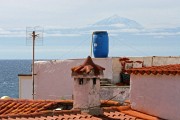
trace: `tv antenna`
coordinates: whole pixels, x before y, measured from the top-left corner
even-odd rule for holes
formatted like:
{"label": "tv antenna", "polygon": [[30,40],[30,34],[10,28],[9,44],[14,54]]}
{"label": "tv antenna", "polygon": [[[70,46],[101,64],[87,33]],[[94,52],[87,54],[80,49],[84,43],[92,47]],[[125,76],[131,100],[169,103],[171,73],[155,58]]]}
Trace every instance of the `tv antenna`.
{"label": "tv antenna", "polygon": [[33,27],[27,27],[26,30],[26,45],[32,45],[32,81],[33,81],[32,85],[33,87],[32,92],[33,100],[35,96],[34,77],[35,73],[34,75],[34,69],[35,53],[35,45],[43,45],[43,34],[44,30],[43,27],[37,26]]}

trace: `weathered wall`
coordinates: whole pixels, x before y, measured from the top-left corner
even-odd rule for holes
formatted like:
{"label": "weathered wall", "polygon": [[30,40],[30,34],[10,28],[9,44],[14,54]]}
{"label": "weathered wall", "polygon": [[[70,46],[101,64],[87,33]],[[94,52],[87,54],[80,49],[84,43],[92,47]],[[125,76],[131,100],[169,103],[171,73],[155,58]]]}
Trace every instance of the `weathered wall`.
{"label": "weathered wall", "polygon": [[102,88],[101,86],[100,93],[100,99],[103,100],[113,100],[118,101],[122,103],[124,102],[122,101],[129,99],[129,86],[103,86]]}
{"label": "weathered wall", "polygon": [[[71,60],[61,60],[41,62],[36,62],[35,65],[35,73],[37,74],[35,77],[35,91],[36,93],[35,98],[38,99],[71,99],[72,95],[73,85],[72,86],[73,79],[71,76],[71,68],[75,66],[77,66],[83,63],[85,59],[73,59]],[[93,60],[96,64],[100,65],[106,69],[104,72],[104,78],[110,79],[113,84],[120,82],[120,74],[122,67],[119,61],[120,56],[116,58],[93,58]],[[136,61],[144,61],[144,66],[161,65],[165,64],[169,64],[180,63],[180,57],[127,57],[131,59],[129,60]]]}
{"label": "weathered wall", "polygon": [[152,57],[143,57],[143,60],[144,66],[149,67],[147,66],[152,66],[153,65],[152,61]]}
{"label": "weathered wall", "polygon": [[[116,83],[120,82],[120,73],[122,69],[121,63],[120,63],[119,59],[124,57],[115,57],[113,58],[112,59],[112,66],[113,76],[112,74],[113,78],[111,82],[115,84]],[[144,61],[144,65],[147,66],[151,66],[152,62],[152,57],[125,57],[130,59],[130,61]]]}
{"label": "weathered wall", "polygon": [[[40,62],[36,62],[35,65],[35,74],[37,74],[35,77],[35,99],[72,99],[73,89],[73,79],[71,76],[71,68],[77,66],[81,64],[83,64],[85,59],[77,59],[73,60],[61,60]],[[104,78],[112,79],[112,63],[111,58],[103,58],[99,59],[93,59],[94,63],[99,65],[105,68],[104,74]]]}
{"label": "weathered wall", "polygon": [[73,107],[74,109],[81,108],[83,110],[87,110],[92,107],[92,108],[96,106],[100,106],[99,89],[100,91],[100,80],[98,79],[97,78],[96,83],[94,86],[93,81],[92,79],[88,79],[84,78],[83,80],[83,84],[81,85],[79,85],[79,82],[77,78],[76,77],[74,84],[73,82],[74,86],[74,91],[73,89],[74,97]]}
{"label": "weathered wall", "polygon": [[153,57],[152,60],[153,60],[153,64],[154,66],[161,65],[175,64],[180,64],[180,57],[176,57],[170,56],[168,57]]}
{"label": "weathered wall", "polygon": [[180,111],[180,106],[179,102],[180,98],[180,75],[133,75],[132,73],[131,77],[131,81],[130,98],[131,105],[133,109],[143,112],[166,119],[171,120],[180,120],[179,112],[176,111]]}
{"label": "weathered wall", "polygon": [[111,83],[115,83],[113,84],[120,82],[120,76],[119,78],[122,67],[119,61],[119,57],[117,58],[112,58],[112,66],[113,76],[112,74],[113,77]]}
{"label": "weathered wall", "polygon": [[[151,56],[147,57],[125,57],[130,59],[130,61],[143,61],[143,65],[147,67],[150,66],[157,66],[161,65],[174,64],[180,64],[180,57],[178,56]],[[119,72],[120,73],[122,69],[122,67],[119,61],[120,58],[124,58],[122,57],[115,57],[117,58],[112,58],[112,67],[113,73],[112,77],[113,75],[112,83],[115,83],[120,82],[120,76]]]}

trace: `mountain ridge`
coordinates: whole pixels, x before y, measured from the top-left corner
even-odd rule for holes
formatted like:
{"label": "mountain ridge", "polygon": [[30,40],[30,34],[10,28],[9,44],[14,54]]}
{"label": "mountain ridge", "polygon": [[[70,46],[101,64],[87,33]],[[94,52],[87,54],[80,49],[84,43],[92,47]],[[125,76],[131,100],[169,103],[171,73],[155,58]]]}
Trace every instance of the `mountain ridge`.
{"label": "mountain ridge", "polygon": [[91,25],[93,26],[112,26],[122,28],[131,28],[142,29],[143,27],[142,25],[135,21],[127,18],[121,17],[117,15],[114,15],[107,18],[103,18],[105,19],[100,20],[97,22],[93,24]]}

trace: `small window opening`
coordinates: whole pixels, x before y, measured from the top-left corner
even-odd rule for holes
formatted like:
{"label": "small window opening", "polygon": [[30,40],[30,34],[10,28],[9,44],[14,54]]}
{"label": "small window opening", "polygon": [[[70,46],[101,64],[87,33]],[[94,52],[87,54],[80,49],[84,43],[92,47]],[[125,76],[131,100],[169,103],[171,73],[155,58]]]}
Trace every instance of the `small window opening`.
{"label": "small window opening", "polygon": [[79,85],[83,85],[83,78],[79,78]]}
{"label": "small window opening", "polygon": [[93,78],[93,85],[97,84],[96,83],[96,78]]}

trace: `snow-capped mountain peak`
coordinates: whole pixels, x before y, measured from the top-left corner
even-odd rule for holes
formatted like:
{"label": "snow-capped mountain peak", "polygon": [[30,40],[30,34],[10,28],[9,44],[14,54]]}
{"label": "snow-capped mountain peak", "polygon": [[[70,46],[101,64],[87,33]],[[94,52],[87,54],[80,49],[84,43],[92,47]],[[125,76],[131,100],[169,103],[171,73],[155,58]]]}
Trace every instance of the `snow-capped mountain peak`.
{"label": "snow-capped mountain peak", "polygon": [[92,25],[95,26],[110,26],[124,28],[134,28],[138,29],[143,28],[142,25],[141,25],[138,23],[136,21],[121,17],[117,15],[114,15],[112,16],[99,21]]}

